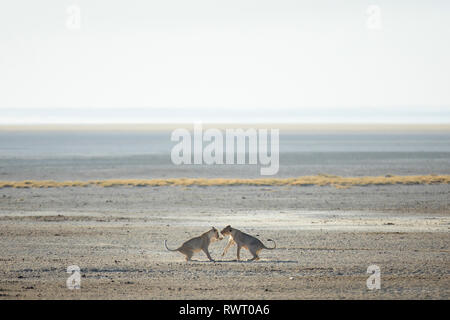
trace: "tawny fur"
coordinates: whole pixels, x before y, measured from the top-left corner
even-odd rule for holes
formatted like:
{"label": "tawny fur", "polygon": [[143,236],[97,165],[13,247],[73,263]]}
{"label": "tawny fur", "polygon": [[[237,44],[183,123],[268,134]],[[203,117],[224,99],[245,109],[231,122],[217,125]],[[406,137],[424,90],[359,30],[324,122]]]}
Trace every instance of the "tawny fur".
{"label": "tawny fur", "polygon": [[260,240],[237,229],[233,228],[229,225],[224,228],[220,233],[225,236],[229,236],[229,241],[222,254],[223,257],[234,242],[237,246],[237,261],[241,260],[240,259],[240,252],[241,248],[245,248],[245,249],[249,250],[253,257],[250,261],[259,260],[259,252],[264,249],[272,250],[276,248],[276,244],[274,240],[270,239],[266,240],[274,242],[274,247],[270,248],[266,247]]}
{"label": "tawny fur", "polygon": [[190,261],[195,252],[203,251],[206,255],[210,261],[215,261],[211,257],[208,249],[210,244],[215,241],[223,239],[216,228],[212,227],[213,228],[197,237],[191,239],[183,243],[179,248],[175,249],[169,249],[167,246],[167,240],[164,240],[164,244],[167,250],[172,251],[177,251],[185,255],[186,261]]}

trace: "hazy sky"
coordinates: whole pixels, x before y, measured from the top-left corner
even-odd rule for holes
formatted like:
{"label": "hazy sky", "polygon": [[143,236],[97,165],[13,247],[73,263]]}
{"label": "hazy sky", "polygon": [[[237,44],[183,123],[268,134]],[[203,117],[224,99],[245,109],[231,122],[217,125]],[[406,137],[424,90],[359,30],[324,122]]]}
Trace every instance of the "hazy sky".
{"label": "hazy sky", "polygon": [[[422,0],[371,1],[355,0],[317,0],[311,1],[289,0],[228,0],[224,1],[200,0],[129,0],[125,1],[101,0],[16,0],[0,2],[0,123],[39,122],[71,122],[164,121],[182,114],[189,118],[206,121],[229,118],[245,122],[255,115],[262,121],[279,121],[396,122],[450,122],[450,0]],[[78,8],[81,16],[78,25]]]}

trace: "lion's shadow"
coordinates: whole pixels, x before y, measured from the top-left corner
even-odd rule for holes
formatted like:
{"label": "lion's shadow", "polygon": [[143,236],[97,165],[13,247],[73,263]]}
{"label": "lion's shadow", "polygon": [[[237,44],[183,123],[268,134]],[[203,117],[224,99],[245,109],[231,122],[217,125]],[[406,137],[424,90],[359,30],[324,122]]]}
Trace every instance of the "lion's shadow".
{"label": "lion's shadow", "polygon": [[[298,263],[298,261],[296,260],[259,260],[255,261],[247,260],[242,260],[238,261],[236,259],[232,260],[214,260],[213,263],[251,263],[255,264],[268,263]],[[204,263],[212,263],[211,261],[207,260],[192,260],[189,262]]]}

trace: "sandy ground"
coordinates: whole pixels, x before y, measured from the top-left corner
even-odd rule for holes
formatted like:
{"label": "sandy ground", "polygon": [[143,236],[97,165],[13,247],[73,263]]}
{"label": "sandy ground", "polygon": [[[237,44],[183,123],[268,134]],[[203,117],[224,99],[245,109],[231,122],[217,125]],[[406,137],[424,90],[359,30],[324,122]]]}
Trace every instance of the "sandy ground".
{"label": "sandy ground", "polygon": [[[450,185],[413,186],[377,186],[336,189],[332,187],[141,187],[30,189],[0,188],[0,299],[11,299],[269,299],[450,299]],[[226,241],[213,243],[210,248],[215,262],[208,262],[202,252],[193,257],[196,261],[185,263],[181,254],[164,250],[163,240],[168,239],[169,247],[174,247],[214,226],[221,229],[228,224],[256,236],[265,242],[269,237],[277,241],[277,250],[261,252],[261,260],[256,262],[236,262],[236,248],[232,247],[225,257],[220,257]],[[366,288],[367,267],[374,264],[381,268],[381,289],[371,291]],[[66,288],[67,268],[70,264],[81,267],[81,290],[70,290]],[[240,257],[247,259],[251,257],[245,249]]]}

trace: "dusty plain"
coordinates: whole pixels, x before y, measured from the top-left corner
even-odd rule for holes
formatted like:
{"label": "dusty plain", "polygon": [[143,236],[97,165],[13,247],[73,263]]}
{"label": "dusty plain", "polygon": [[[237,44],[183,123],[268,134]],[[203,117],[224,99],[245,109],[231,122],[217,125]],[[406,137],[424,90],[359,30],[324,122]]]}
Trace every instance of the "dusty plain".
{"label": "dusty plain", "polygon": [[[330,186],[168,186],[150,187],[124,186],[102,187],[98,186],[30,189],[0,188],[0,299],[382,299],[450,299],[450,184],[432,185],[415,185],[355,186],[343,190]],[[215,261],[210,263],[202,252],[194,256],[194,261],[186,263],[178,252],[166,252],[163,242],[166,238],[171,249],[213,227],[222,228],[228,224],[256,236],[264,242],[270,237],[277,242],[277,250],[261,252],[261,261],[246,262],[252,256],[244,249],[241,255],[244,261],[236,262],[236,247],[232,247],[225,257],[220,256],[227,240],[213,243],[209,248]],[[65,272],[70,264],[81,267],[81,290],[69,290],[65,284],[69,274]],[[368,290],[366,283],[370,264],[381,268],[381,290]]]}

